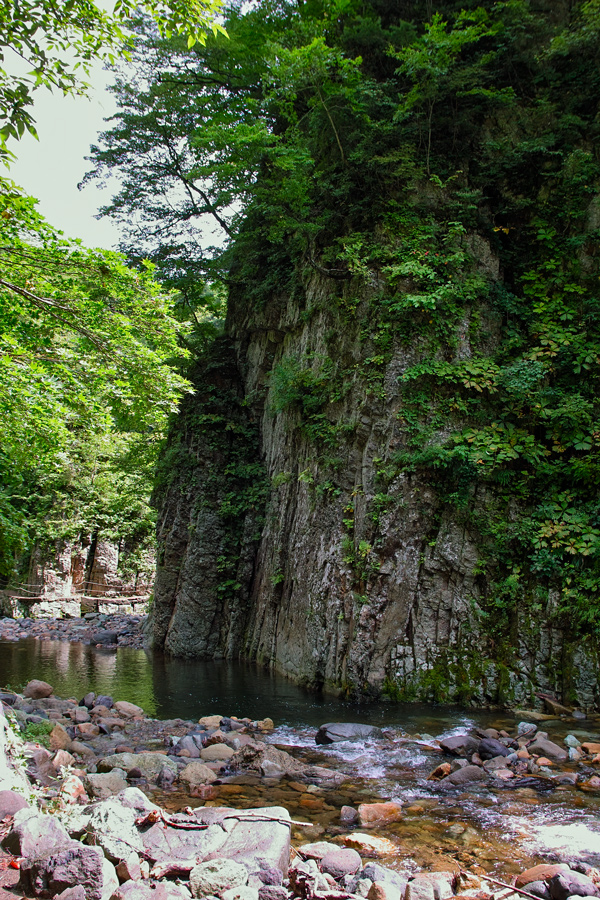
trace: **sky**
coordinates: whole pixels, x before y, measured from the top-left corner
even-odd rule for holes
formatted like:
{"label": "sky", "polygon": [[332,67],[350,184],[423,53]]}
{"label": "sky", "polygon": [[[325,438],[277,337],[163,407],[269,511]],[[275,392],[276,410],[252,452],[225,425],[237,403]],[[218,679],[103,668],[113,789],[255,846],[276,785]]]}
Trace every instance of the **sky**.
{"label": "sky", "polygon": [[98,209],[111,198],[110,187],[103,189],[95,182],[79,191],[77,185],[91,166],[85,159],[99,132],[106,127],[104,119],[114,113],[116,107],[113,97],[106,89],[111,76],[98,64],[87,79],[93,86],[90,97],[64,97],[61,92],[53,93],[41,87],[36,93],[34,111],[39,140],[27,135],[10,147],[19,159],[10,168],[10,177],[28,193],[40,201],[39,210],[53,226],[62,230],[68,237],[79,238],[89,247],[114,248],[119,241],[119,230],[109,219],[95,220]]}

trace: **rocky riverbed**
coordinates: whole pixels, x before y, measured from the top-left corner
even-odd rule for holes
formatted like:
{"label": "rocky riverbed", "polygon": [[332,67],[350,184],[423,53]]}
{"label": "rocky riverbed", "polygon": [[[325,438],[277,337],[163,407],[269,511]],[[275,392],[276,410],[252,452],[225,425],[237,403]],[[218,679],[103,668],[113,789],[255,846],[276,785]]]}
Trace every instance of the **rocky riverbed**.
{"label": "rocky riverbed", "polygon": [[[150,719],[132,703],[90,693],[81,698],[59,699],[47,683],[33,680],[20,695],[8,690],[0,694],[9,724],[0,771],[0,813],[3,854],[0,865],[10,896],[42,897],[59,896],[64,900],[140,900],[201,897],[238,900],[439,900],[459,896],[488,900],[566,900],[571,896],[600,897],[600,880],[592,848],[575,854],[547,853],[476,834],[467,814],[468,804],[488,805],[495,792],[509,792],[523,804],[545,802],[549,796],[569,796],[572,807],[600,792],[600,744],[569,733],[557,740],[529,720],[513,728],[466,729],[440,739],[347,723],[330,723],[293,745],[291,729],[276,729],[272,721],[209,715],[195,721]],[[392,767],[409,758],[428,762],[419,780],[421,792],[393,786]],[[388,762],[384,778],[367,780],[360,774],[376,760]],[[445,809],[444,825],[430,817],[435,807]]]}
{"label": "rocky riverbed", "polygon": [[6,617],[0,618],[0,640],[17,641],[32,638],[40,640],[56,640],[78,642],[113,648],[118,647],[130,647],[136,649],[142,649],[144,645],[144,628],[148,616],[127,614],[105,614],[92,612],[80,617],[50,618],[25,618],[17,619]]}

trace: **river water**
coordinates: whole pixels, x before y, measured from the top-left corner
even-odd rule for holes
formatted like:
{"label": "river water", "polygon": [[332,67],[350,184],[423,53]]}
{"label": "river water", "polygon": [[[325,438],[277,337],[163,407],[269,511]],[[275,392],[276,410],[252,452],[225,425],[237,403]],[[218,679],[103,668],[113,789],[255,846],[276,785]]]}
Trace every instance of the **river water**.
{"label": "river water", "polygon": [[[293,816],[314,822],[314,828],[303,839],[330,838],[339,832],[339,807],[379,799],[399,799],[405,807],[404,819],[374,833],[395,843],[394,865],[443,869],[458,865],[506,877],[533,863],[555,858],[600,865],[600,794],[560,785],[547,792],[549,781],[533,787],[481,786],[445,793],[426,777],[441,760],[427,736],[438,738],[477,727],[493,727],[513,733],[518,722],[507,712],[371,702],[357,707],[332,697],[312,694],[285,679],[249,664],[220,661],[185,661],[125,648],[113,651],[71,642],[26,640],[14,642],[0,641],[0,683],[18,689],[34,676],[53,684],[57,696],[79,698],[89,690],[134,702],[155,718],[195,719],[212,714],[273,718],[277,729],[268,739],[307,762],[327,765],[349,774],[350,782],[333,789],[317,788],[309,795],[286,783],[271,783],[266,779],[237,784],[235,779],[216,787],[210,803],[248,807],[275,803],[285,805]],[[315,746],[315,729],[326,721],[352,721],[388,727],[392,734],[391,740],[338,744],[328,748]],[[600,740],[600,722],[590,720],[578,722],[550,721],[543,726],[558,743],[569,732],[584,740]],[[189,798],[174,794],[157,799],[173,809],[189,802]]]}

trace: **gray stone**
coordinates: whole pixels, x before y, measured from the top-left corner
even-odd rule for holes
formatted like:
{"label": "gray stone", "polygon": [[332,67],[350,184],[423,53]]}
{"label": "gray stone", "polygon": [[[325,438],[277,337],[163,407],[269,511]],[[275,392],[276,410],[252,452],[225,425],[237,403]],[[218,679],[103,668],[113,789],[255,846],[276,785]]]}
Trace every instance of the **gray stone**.
{"label": "gray stone", "polygon": [[98,802],[87,808],[89,818],[87,824],[88,843],[101,847],[110,861],[117,862],[130,855],[132,851],[144,853],[144,846],[141,835],[135,824],[135,819],[154,809],[158,809],[138,789],[128,788],[120,794],[105,800]]}
{"label": "gray stone", "polygon": [[482,768],[472,765],[468,765],[454,772],[442,779],[438,784],[442,785],[448,784],[456,786],[486,780],[486,773]]}
{"label": "gray stone", "polygon": [[288,890],[282,886],[275,886],[269,885],[259,888],[258,894],[259,900],[288,900]]}
{"label": "gray stone", "polygon": [[369,738],[381,738],[383,735],[382,729],[376,727],[362,724],[348,723],[328,723],[320,727],[315,737],[316,744],[327,744],[342,741],[348,741],[363,740]]}
{"label": "gray stone", "polygon": [[552,900],[567,900],[569,896],[590,897],[600,897],[600,891],[589,877],[580,873],[569,869],[555,875],[550,880],[548,886]]}
{"label": "gray stone", "polygon": [[190,889],[194,898],[212,896],[233,887],[246,885],[248,881],[248,871],[244,866],[223,856],[201,863],[193,868],[190,873]]}
{"label": "gray stone", "polygon": [[361,858],[357,851],[349,848],[343,848],[330,851],[321,859],[321,870],[326,873],[330,874],[334,879],[339,879],[347,875],[353,875],[362,867]]}
{"label": "gray stone", "polygon": [[[258,873],[265,865],[279,869],[286,875],[288,870],[290,850],[290,835],[291,827],[284,823],[290,820],[289,812],[284,807],[266,807],[257,809],[239,810],[226,809],[224,814],[228,817],[239,815],[239,820],[229,818],[227,821],[236,823],[218,850],[218,855],[243,864],[250,873]],[[197,810],[196,815],[202,822],[204,818],[204,810]]]}
{"label": "gray stone", "polygon": [[100,772],[109,772],[115,768],[122,769],[127,772],[135,767],[140,769],[144,777],[154,781],[164,766],[170,768],[176,776],[178,772],[177,764],[163,754],[155,752],[144,752],[139,754],[127,753],[117,753],[99,760],[97,767]]}
{"label": "gray stone", "polygon": [[564,744],[569,748],[576,748],[580,747],[581,743],[577,737],[569,733],[564,739]]}
{"label": "gray stone", "polygon": [[77,885],[77,886],[66,889],[56,896],[53,900],[86,900],[85,888],[81,885]]}
{"label": "gray stone", "polygon": [[211,783],[217,780],[215,772],[203,763],[199,761],[194,760],[185,767],[179,774],[179,780],[194,785],[198,785]]}
{"label": "gray stone", "polygon": [[221,892],[221,900],[258,900],[259,896],[259,890],[255,887],[248,885],[244,885],[242,886],[230,888]]}
{"label": "gray stone", "polygon": [[568,755],[566,750],[548,739],[541,737],[539,733],[534,742],[529,745],[528,749],[531,754],[536,754],[560,761],[566,760]]}
{"label": "gray stone", "polygon": [[94,847],[87,847],[75,841],[72,841],[66,846],[35,857],[29,857],[21,863],[20,885],[26,893],[32,893],[36,896],[52,897],[68,888],[83,886],[86,894],[86,900],[103,900],[108,892],[106,888],[111,887],[111,891],[119,885],[113,868]]}
{"label": "gray stone", "polygon": [[460,734],[444,739],[440,741],[440,746],[444,753],[456,756],[466,757],[477,751],[480,742],[475,738],[467,734]]}
{"label": "gray stone", "polygon": [[24,808],[15,814],[13,826],[2,842],[3,848],[14,855],[22,857],[33,857],[62,847],[70,843],[71,839],[68,833],[60,821],[55,817],[42,814],[30,808]]}
{"label": "gray stone", "polygon": [[87,774],[84,780],[84,784],[89,794],[95,798],[102,800],[119,793],[127,788],[126,773],[121,769],[113,769],[111,772],[102,774]]}
{"label": "gray stone", "polygon": [[358,877],[362,879],[368,879],[374,882],[379,882],[388,883],[395,887],[403,897],[409,877],[392,870],[375,862],[368,862],[364,867]]}
{"label": "gray stone", "polygon": [[480,743],[477,751],[482,760],[490,760],[494,758],[508,756],[510,752],[500,741],[492,738],[485,738]]}
{"label": "gray stone", "polygon": [[0,791],[0,822],[7,816],[13,816],[20,810],[28,807],[28,803],[22,795],[14,791],[8,790],[4,791]]}
{"label": "gray stone", "polygon": [[547,883],[544,881],[535,881],[527,884],[527,891],[533,894],[541,900],[551,900],[551,895]]}

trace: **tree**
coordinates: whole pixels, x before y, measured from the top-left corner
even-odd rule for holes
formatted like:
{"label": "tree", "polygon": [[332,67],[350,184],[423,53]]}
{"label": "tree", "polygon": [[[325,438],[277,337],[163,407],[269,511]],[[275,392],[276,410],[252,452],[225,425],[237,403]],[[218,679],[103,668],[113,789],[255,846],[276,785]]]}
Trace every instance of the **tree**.
{"label": "tree", "polygon": [[[126,0],[117,0],[113,14],[107,12],[91,0],[69,0],[63,3],[50,3],[45,0],[23,0],[17,4],[7,0],[0,0],[0,155],[6,157],[9,153],[6,143],[9,138],[20,138],[26,130],[35,135],[35,124],[31,110],[34,92],[40,87],[55,88],[66,94],[85,93],[88,87],[84,79],[93,61],[113,61],[121,53],[128,54],[129,40],[127,25],[131,16],[138,13],[139,4]],[[188,46],[205,41],[207,30],[218,31],[221,26],[214,21],[220,5],[219,0],[147,0],[140,7],[152,17],[164,37],[176,33],[186,34]]]}

